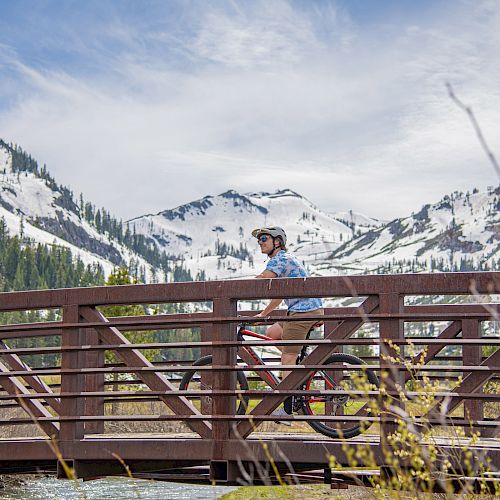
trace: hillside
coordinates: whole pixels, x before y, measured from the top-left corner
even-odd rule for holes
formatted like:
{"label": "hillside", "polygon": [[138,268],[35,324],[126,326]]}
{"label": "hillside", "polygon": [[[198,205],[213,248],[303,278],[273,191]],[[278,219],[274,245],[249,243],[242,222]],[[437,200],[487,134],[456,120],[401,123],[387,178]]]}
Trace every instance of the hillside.
{"label": "hillside", "polygon": [[157,213],[139,216],[124,222],[120,221],[105,208],[98,208],[80,195],[77,200],[71,190],[56,183],[44,165],[41,169],[32,157],[20,149],[0,140],[0,215],[10,235],[18,235],[35,243],[64,246],[85,265],[99,265],[107,276],[115,266],[128,266],[132,275],[141,281],[171,281],[237,278],[254,276],[266,263],[251,233],[253,228],[269,225],[282,225],[287,231],[289,249],[301,259],[313,275],[440,271],[498,270],[500,266],[500,187],[446,195],[440,201],[423,206],[418,212],[388,222],[347,210],[331,214],[323,210],[301,195],[289,189],[282,189],[273,193],[265,192],[239,193],[231,189],[216,196],[210,195],[174,208],[168,208]]}
{"label": "hillside", "polygon": [[154,240],[161,249],[175,255],[183,256],[184,264],[194,276],[200,272],[213,279],[218,278],[252,276],[266,258],[258,253],[257,241],[250,235],[253,228],[269,225],[280,225],[286,228],[289,249],[306,262],[317,256],[325,257],[354,236],[380,226],[380,221],[352,213],[343,213],[341,218],[323,211],[301,195],[288,189],[270,193],[251,193],[243,194],[230,190],[217,196],[208,196],[170,210],[166,210],[154,215],[147,215],[127,221],[136,232]]}
{"label": "hillside", "polygon": [[50,245],[55,244],[70,249],[73,256],[80,259],[86,264],[98,263],[107,275],[117,266],[129,267],[133,275],[142,281],[152,279],[155,275],[162,279],[176,271],[177,276],[190,278],[175,261],[175,257],[169,256],[159,251],[154,242],[148,240],[142,235],[133,234],[123,223],[115,218],[104,208],[97,208],[91,203],[84,200],[82,194],[77,201],[71,190],[58,184],[51,176],[44,165],[41,169],[33,158],[19,148],[0,140],[0,219],[4,220],[7,228],[12,235],[16,234],[35,242]]}
{"label": "hillside", "polygon": [[425,205],[419,212],[403,218],[396,219],[378,228],[373,229],[347,242],[332,253],[318,268],[328,272],[330,262],[335,261],[343,268],[358,272],[366,270],[371,272],[447,271],[498,270],[500,266],[500,186],[481,192],[477,190],[466,193],[457,192],[445,196],[437,203]]}

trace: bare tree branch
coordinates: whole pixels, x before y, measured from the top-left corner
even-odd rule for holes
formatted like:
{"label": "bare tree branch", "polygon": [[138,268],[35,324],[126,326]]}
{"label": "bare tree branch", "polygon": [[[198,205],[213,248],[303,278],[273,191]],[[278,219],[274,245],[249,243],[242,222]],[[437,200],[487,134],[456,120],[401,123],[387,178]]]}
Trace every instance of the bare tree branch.
{"label": "bare tree branch", "polygon": [[457,98],[450,83],[446,82],[445,84],[449,95],[452,100],[468,115],[471,122],[473,126],[480,143],[488,158],[492,164],[499,178],[500,178],[500,167],[493,153],[489,148],[487,143],[483,135],[480,127],[470,106],[465,105],[462,101]]}

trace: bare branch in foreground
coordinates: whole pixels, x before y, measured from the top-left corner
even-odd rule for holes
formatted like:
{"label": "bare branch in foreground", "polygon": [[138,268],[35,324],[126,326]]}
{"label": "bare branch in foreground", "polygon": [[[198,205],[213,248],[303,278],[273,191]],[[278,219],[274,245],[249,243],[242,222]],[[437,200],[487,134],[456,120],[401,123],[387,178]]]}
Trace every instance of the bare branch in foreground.
{"label": "bare branch in foreground", "polygon": [[500,167],[493,153],[490,149],[483,135],[480,127],[470,106],[465,105],[464,103],[457,98],[450,83],[446,82],[445,84],[449,95],[452,100],[468,115],[473,126],[480,143],[488,158],[492,164],[499,178],[500,178]]}

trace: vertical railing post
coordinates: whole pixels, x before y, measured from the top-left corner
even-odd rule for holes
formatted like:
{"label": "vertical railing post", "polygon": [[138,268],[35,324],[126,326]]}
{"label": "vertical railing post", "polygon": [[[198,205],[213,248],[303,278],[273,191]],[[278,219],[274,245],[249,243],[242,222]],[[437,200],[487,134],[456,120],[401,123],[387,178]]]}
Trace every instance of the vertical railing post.
{"label": "vertical railing post", "polygon": [[[213,328],[211,324],[203,324],[200,328],[200,340],[203,342],[208,342],[212,340],[212,332]],[[200,352],[201,350],[201,357],[203,357],[211,354],[211,350],[209,346],[202,346]]]}
{"label": "vertical railing post", "polygon": [[[343,415],[344,411],[342,406],[338,407],[335,405],[333,401],[326,401],[325,404],[325,409],[326,415],[333,415],[335,411],[337,415]],[[340,385],[342,381],[343,374],[343,370],[329,370],[325,372],[331,377],[336,383]],[[326,320],[324,322],[324,333],[326,334],[331,332],[340,325],[340,321]],[[336,352],[343,352],[343,348],[342,345],[335,345],[332,350],[332,354]],[[335,428],[341,423],[334,421],[326,424],[328,427]],[[335,309],[326,309],[324,314],[331,314]],[[329,389],[326,386],[325,389]]]}
{"label": "vertical railing post", "polygon": [[[85,392],[104,392],[105,388],[105,377],[104,373],[95,373],[85,375]],[[103,350],[92,350],[81,354],[84,359],[84,366],[90,368],[102,368],[105,364],[105,354]],[[84,414],[90,416],[104,416],[104,397],[89,397],[85,398],[85,410]],[[87,434],[100,434],[104,433],[104,420],[86,422],[84,427]],[[101,343],[96,329],[83,329],[84,343],[90,345],[98,345]]]}
{"label": "vertical railing post", "polygon": [[[394,363],[391,358],[399,359],[404,356],[404,346],[400,344],[400,353],[395,349],[396,344],[391,344],[391,341],[395,341],[404,340],[404,322],[400,319],[393,319],[389,318],[380,320],[380,381],[381,389],[385,390],[387,396],[382,398],[381,406],[381,445],[388,447],[387,436],[395,431],[397,425],[389,420],[394,420],[390,406],[403,406],[400,397],[398,388],[404,388],[404,375],[400,368],[402,363]],[[404,302],[404,297],[397,293],[381,293],[379,297],[379,310],[382,315],[400,314],[403,310]]]}
{"label": "vertical railing post", "polygon": [[[212,340],[218,344],[212,348],[213,363],[212,384],[213,390],[229,390],[234,391],[236,387],[236,371],[216,370],[221,366],[235,366],[237,361],[237,349],[224,343],[236,340],[235,325],[230,323],[218,323],[213,325],[212,332]],[[211,478],[218,482],[233,482],[236,478],[238,467],[236,462],[226,460],[225,448],[228,441],[234,439],[235,422],[212,420],[212,426],[213,446],[211,468]],[[213,416],[226,415],[235,416],[236,407],[236,396],[212,395],[212,412]],[[237,313],[237,304],[235,300],[228,298],[215,298],[213,302],[213,314],[215,318],[235,317]]]}
{"label": "vertical railing post", "polygon": [[[463,345],[462,350],[462,364],[468,366],[479,366],[482,361],[482,345]],[[475,421],[482,420],[484,416],[482,400],[464,400],[464,418],[471,421]],[[463,339],[479,339],[481,336],[480,322],[472,319],[464,319],[462,322],[462,335]],[[478,372],[470,374],[473,379],[480,377]],[[466,433],[470,435],[472,430],[470,425],[465,430]],[[476,391],[478,394],[482,393],[482,388]],[[465,372],[461,375],[465,376]]]}
{"label": "vertical railing post", "polygon": [[[203,324],[200,329],[200,337],[202,342],[208,342],[212,340],[213,325],[209,324]],[[212,402],[210,397],[206,396],[202,396],[200,399],[200,410],[202,414],[207,415],[212,412]],[[212,387],[212,373],[203,370],[200,374],[201,388]],[[209,356],[212,352],[209,346],[201,346],[201,357]]]}
{"label": "vertical railing post", "polygon": [[[73,447],[75,442],[83,438],[84,434],[84,426],[83,422],[77,419],[84,414],[84,408],[85,402],[83,397],[79,396],[61,397],[61,417],[71,417],[75,420],[61,421],[60,428],[60,447],[64,458],[72,459]],[[73,373],[63,373],[61,376],[61,393],[80,393],[84,391],[85,385],[85,376],[78,372]],[[61,361],[61,370],[80,370],[84,368],[83,363],[85,359],[80,351],[70,351],[62,350]],[[82,345],[83,335],[83,328],[73,327],[71,328],[63,328],[62,333],[62,339],[61,343],[62,347],[77,347]],[[63,307],[63,323],[66,324],[70,323],[74,324],[79,323],[80,318],[78,305],[68,305]]]}

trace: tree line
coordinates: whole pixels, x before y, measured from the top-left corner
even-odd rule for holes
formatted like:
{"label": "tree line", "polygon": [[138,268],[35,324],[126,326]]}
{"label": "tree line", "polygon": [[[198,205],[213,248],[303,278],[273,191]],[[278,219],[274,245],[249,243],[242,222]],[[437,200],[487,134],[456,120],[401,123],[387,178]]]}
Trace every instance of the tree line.
{"label": "tree line", "polygon": [[85,264],[79,257],[75,258],[69,249],[55,244],[51,245],[36,243],[32,240],[15,235],[10,235],[4,219],[0,217],[0,291],[15,291],[42,289],[79,287],[104,284],[104,270],[99,264]]}
{"label": "tree line", "polygon": [[[41,168],[33,157],[17,145],[8,144],[0,138],[0,145],[10,153],[12,158],[12,171],[18,175],[30,173],[43,180],[50,189],[59,195],[55,203],[78,216],[80,220],[84,220],[100,234],[106,235],[112,240],[126,247],[143,258],[153,267],[166,273],[175,273],[179,280],[192,280],[192,276],[184,269],[177,269],[179,257],[160,251],[153,239],[142,234],[137,234],[134,225],[131,229],[129,224],[119,220],[103,207],[99,208],[94,204],[84,199],[82,193],[76,201],[73,191],[67,187],[58,184],[48,171],[45,163]],[[38,221],[33,219],[29,222],[38,227]]]}

